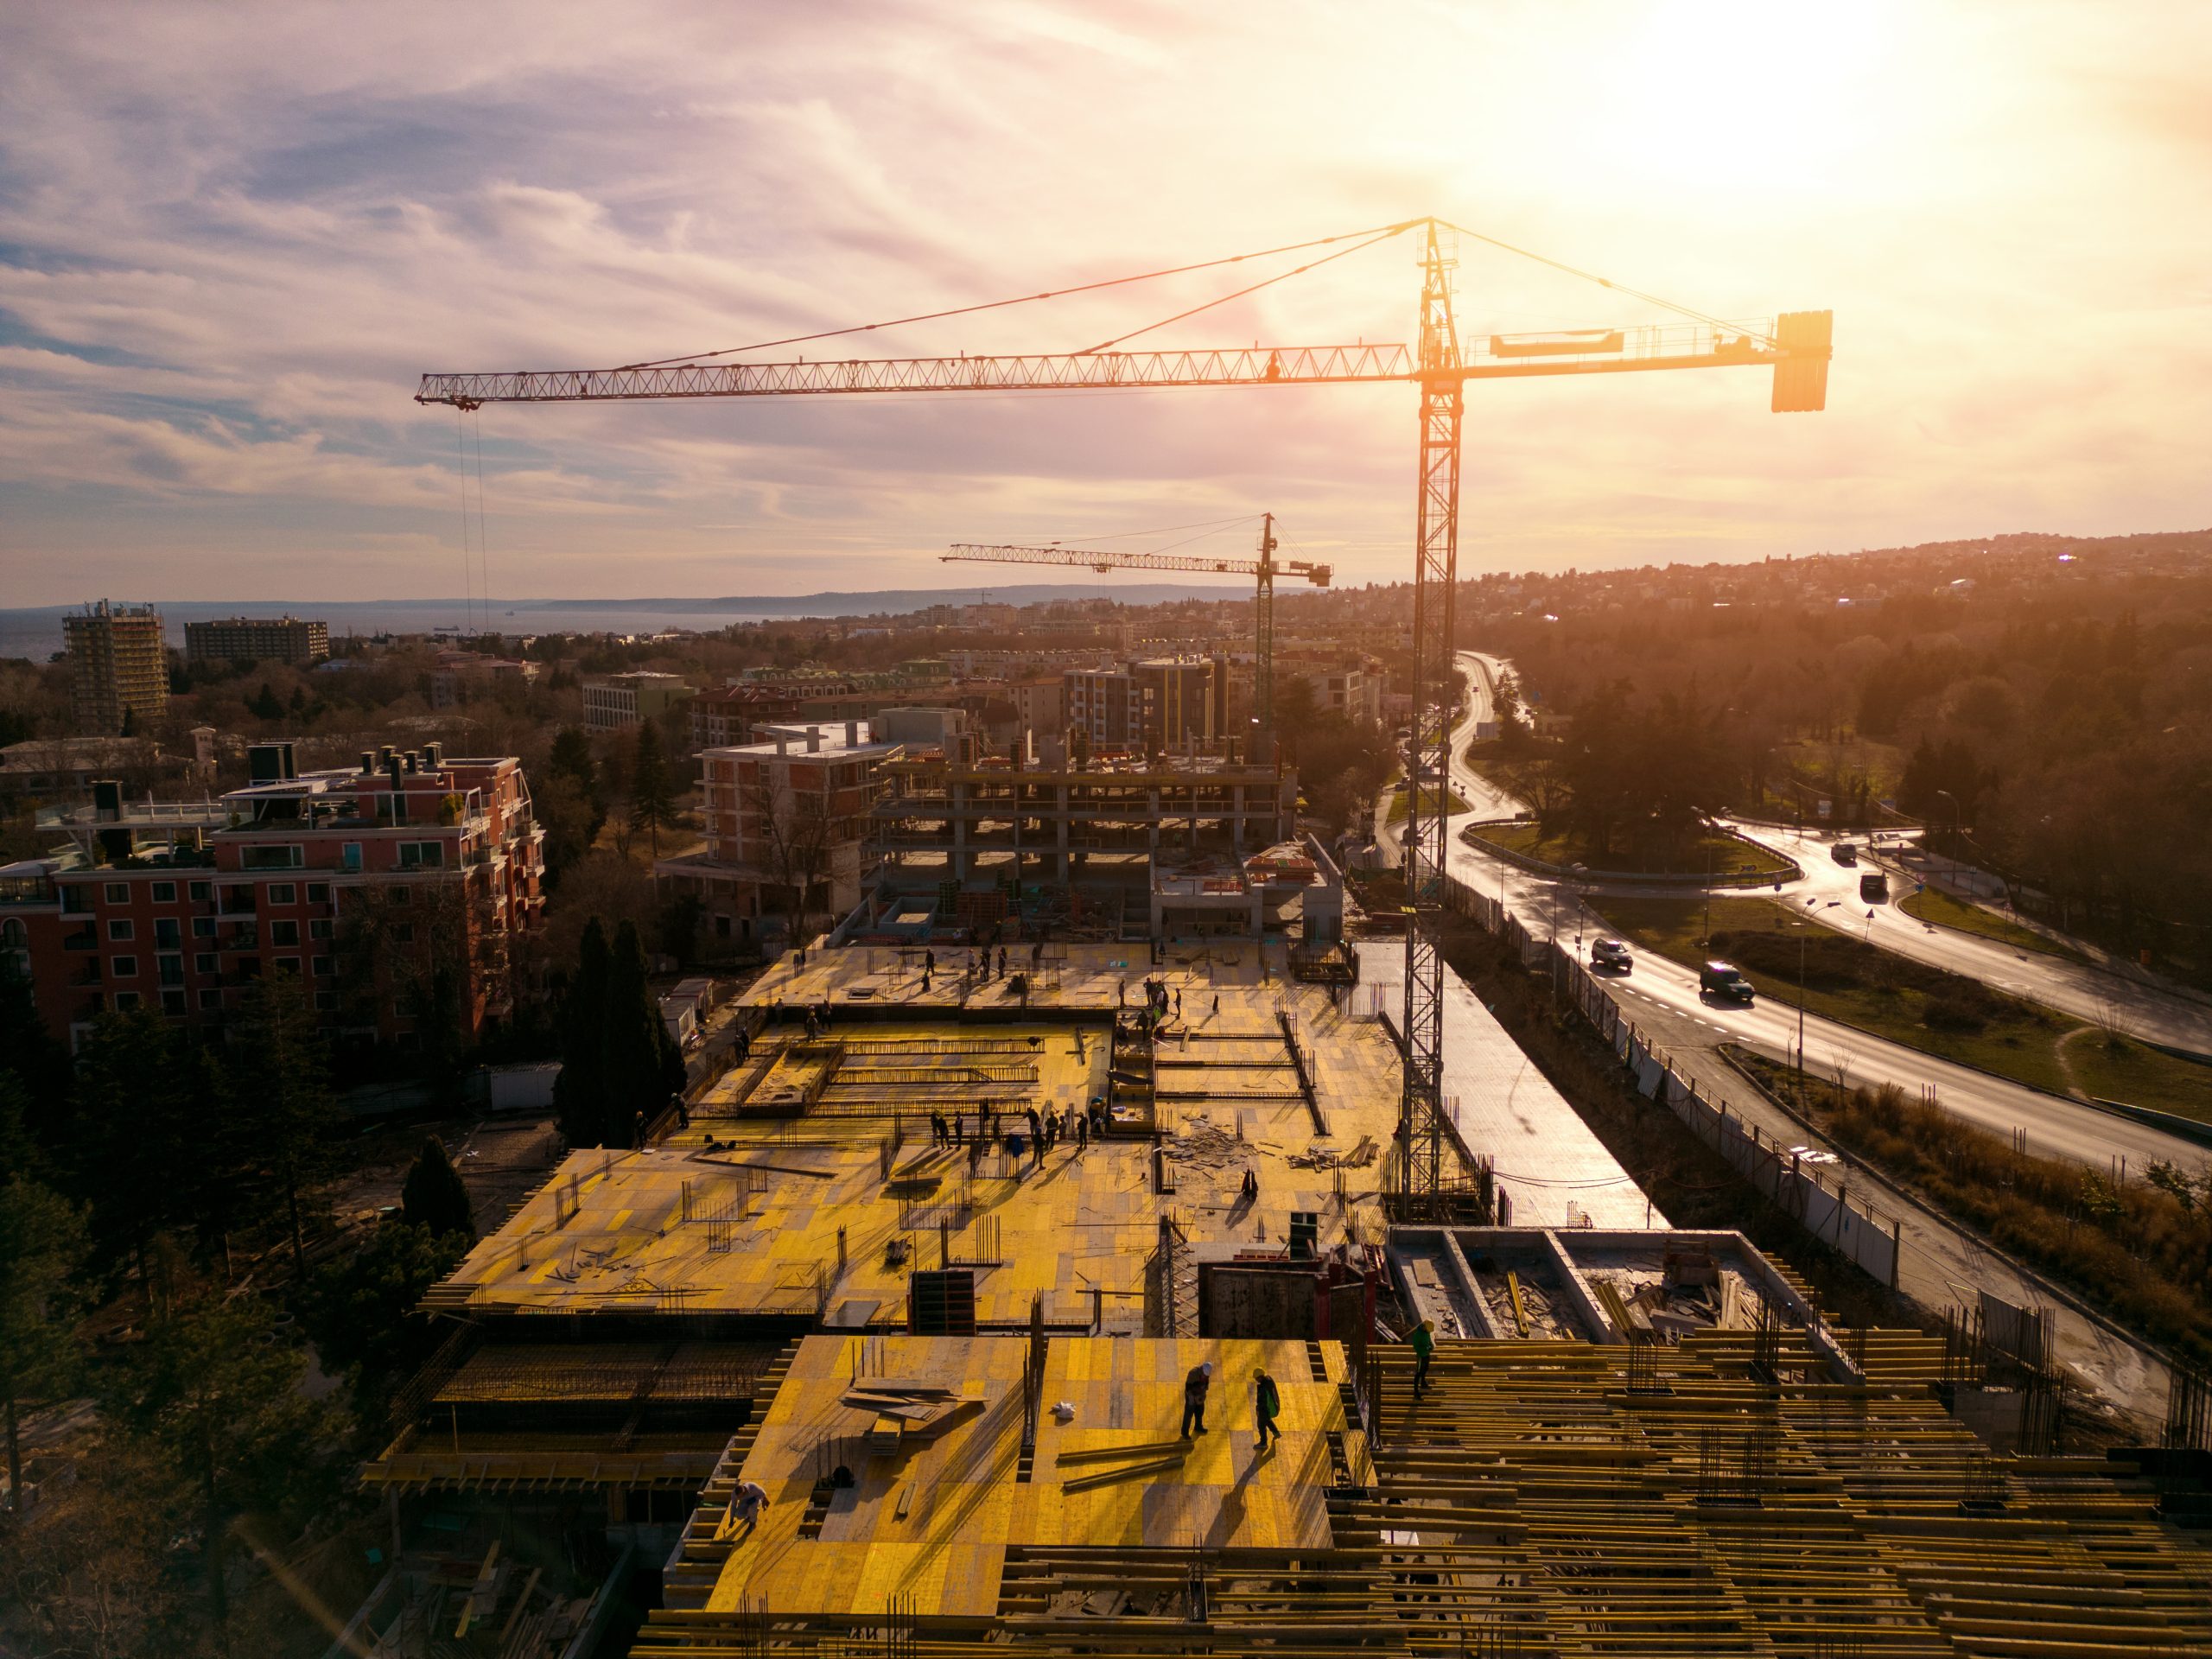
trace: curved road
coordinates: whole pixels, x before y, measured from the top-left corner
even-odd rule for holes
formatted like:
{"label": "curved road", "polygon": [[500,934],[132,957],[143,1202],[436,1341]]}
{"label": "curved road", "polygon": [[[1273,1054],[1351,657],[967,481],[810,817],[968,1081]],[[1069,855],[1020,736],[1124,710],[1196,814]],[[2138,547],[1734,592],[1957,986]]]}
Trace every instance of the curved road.
{"label": "curved road", "polygon": [[[1931,1056],[1810,1014],[1803,1021],[1805,1064],[1818,1073],[1842,1063],[1855,1083],[1892,1083],[1915,1096],[1933,1089],[1937,1103],[1961,1118],[2003,1135],[2025,1129],[2030,1150],[2103,1165],[2122,1157],[2136,1170],[2156,1159],[2194,1167],[2207,1160],[2202,1147],[2147,1126]],[[1726,1040],[1786,1062],[1797,1046],[1796,1009],[1764,1000],[1749,1007],[1713,1001],[1700,995],[1694,971],[1649,952],[1638,954],[1632,974],[1611,984],[1625,1013],[1661,1043],[1679,1052],[1712,1051]],[[1460,823],[1510,814],[1519,806],[1465,766],[1462,757],[1476,719],[1489,717],[1489,677],[1501,671],[1498,659],[1471,652],[1461,653],[1476,690],[1470,717],[1454,735],[1452,782],[1478,808],[1464,820],[1456,820],[1449,854],[1451,871],[1478,892],[1498,896],[1535,934],[1558,934],[1586,949],[1598,928],[1567,882],[1526,873],[1478,851],[1457,834]],[[1816,859],[1797,849],[1786,844],[1808,873],[1801,886],[1806,896],[1824,897],[1829,874],[1847,879],[1855,899],[1857,872],[1834,865],[1822,842]],[[1927,950],[1918,924],[1878,906],[1877,926],[1888,913],[1891,938]],[[2044,963],[2069,968],[2058,957],[2010,965],[2020,974],[2041,974]],[[2194,1005],[2164,997],[2184,1023]],[[1993,944],[1943,929],[1969,948]],[[1719,1079],[1712,1064],[1690,1068]],[[1958,970],[1999,982],[1976,968]],[[1866,906],[1853,913],[1863,927]],[[1652,889],[1623,887],[1624,894]],[[2008,961],[2016,953],[1994,946]]]}
{"label": "curved road", "polygon": [[[1945,1216],[1855,1162],[1849,1176],[1852,1190],[1897,1226],[1901,1245],[1898,1288],[1929,1309],[1974,1306],[1983,1290],[2020,1306],[2046,1306],[2052,1320],[2055,1355],[2146,1432],[2157,1428],[2170,1386],[2164,1362],[2074,1297],[1993,1252]],[[2133,1122],[1940,1060],[1831,1022],[1808,1017],[1803,1026],[1807,1062],[1825,1070],[1840,1055],[1853,1080],[1935,1088],[1939,1103],[1960,1116],[2002,1131],[2026,1126],[2031,1147],[2101,1163],[2113,1158],[2203,1160],[2202,1149]],[[1784,1145],[1823,1142],[1748,1085],[1716,1052],[1724,1039],[1786,1060],[1798,1040],[1796,1010],[1773,1006],[1708,1007],[1699,995],[1694,974],[1670,961],[1644,956],[1629,978],[1610,982],[1624,1013],[1669,1053],[1677,1074],[1697,1077],[1703,1093],[1725,1099]],[[1558,931],[1572,942],[1580,902],[1563,884],[1525,874],[1455,839],[1450,855],[1453,873],[1484,893],[1498,893],[1534,931]],[[1500,671],[1497,659],[1463,652],[1476,691],[1469,720],[1454,738],[1452,783],[1484,817],[1508,816],[1519,805],[1467,769],[1460,758],[1476,719],[1490,717],[1489,676]],[[1804,886],[1816,897],[1827,875],[1792,847],[1808,872]],[[1856,884],[1856,873],[1834,865],[1822,846],[1821,863]]]}

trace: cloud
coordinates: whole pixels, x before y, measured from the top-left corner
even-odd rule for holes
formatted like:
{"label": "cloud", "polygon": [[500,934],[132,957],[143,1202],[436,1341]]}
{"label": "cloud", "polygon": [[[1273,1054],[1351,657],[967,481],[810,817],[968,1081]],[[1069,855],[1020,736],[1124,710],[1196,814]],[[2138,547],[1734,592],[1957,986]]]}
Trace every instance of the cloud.
{"label": "cloud", "polygon": [[[1875,112],[1789,188],[1748,188],[1723,172],[1655,190],[1678,133],[1624,124],[1582,71],[1602,47],[1608,86],[1638,86],[1617,7],[1089,6],[997,0],[843,14],[791,6],[387,6],[17,8],[0,16],[0,537],[16,602],[69,601],[98,587],[222,598],[293,560],[298,596],[394,593],[460,555],[454,414],[410,401],[426,368],[607,365],[957,306],[1437,211],[1726,315],[1833,304],[1840,321],[1830,413],[1775,421],[1757,376],[1637,376],[1479,387],[1469,395],[1465,557],[1580,563],[1810,550],[2018,525],[2123,531],[2212,521],[2212,483],[2189,446],[2212,424],[2212,232],[2198,203],[2209,31],[2177,6],[2154,73],[2097,8],[2050,0],[1993,31],[1975,8],[1938,1],[1890,11],[1861,79],[1819,105],[1821,120]],[[1404,574],[1414,417],[1404,388],[1333,390],[486,409],[479,416],[489,527],[547,592],[805,590],[833,560],[842,585],[912,585],[945,541],[1154,525],[1272,508],[1353,582]],[[1418,278],[1402,241],[1177,326],[1159,344],[1406,338]],[[1197,303],[1262,273],[1244,268],[791,348],[814,355],[1074,348]],[[1458,306],[1469,329],[1644,319],[1642,304],[1469,245]],[[1732,65],[1696,95],[1725,111]]]}

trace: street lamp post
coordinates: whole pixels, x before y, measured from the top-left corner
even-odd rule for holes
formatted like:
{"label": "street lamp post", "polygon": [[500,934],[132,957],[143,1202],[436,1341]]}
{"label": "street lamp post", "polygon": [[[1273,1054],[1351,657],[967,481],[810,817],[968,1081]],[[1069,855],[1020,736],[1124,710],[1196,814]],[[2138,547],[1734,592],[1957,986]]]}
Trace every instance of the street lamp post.
{"label": "street lamp post", "polygon": [[1935,792],[1938,797],[1949,802],[1952,807],[1954,822],[1953,828],[1953,841],[1950,844],[1949,858],[1952,878],[1955,885],[1958,862],[1955,847],[1955,842],[1960,826],[1960,808],[1956,798],[1948,790],[1938,789]]}
{"label": "street lamp post", "polygon": [[1714,851],[1709,833],[1710,823],[1703,810],[1694,805],[1690,809],[1695,816],[1700,827],[1700,837],[1706,841],[1705,903],[1702,942],[1706,949],[1711,949],[1711,910],[1714,870]]}

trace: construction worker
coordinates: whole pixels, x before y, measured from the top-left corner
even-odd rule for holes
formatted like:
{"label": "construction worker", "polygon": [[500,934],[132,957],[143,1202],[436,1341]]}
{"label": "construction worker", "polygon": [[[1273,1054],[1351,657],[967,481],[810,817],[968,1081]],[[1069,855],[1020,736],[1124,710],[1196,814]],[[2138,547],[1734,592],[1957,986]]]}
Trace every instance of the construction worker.
{"label": "construction worker", "polygon": [[771,1500],[766,1490],[756,1482],[747,1478],[739,1482],[734,1492],[731,1516],[744,1527],[744,1535],[749,1536],[757,1525],[760,1510],[770,1505]]}
{"label": "construction worker", "polygon": [[1213,1368],[1211,1362],[1204,1362],[1186,1373],[1184,1398],[1184,1408],[1179,1439],[1187,1440],[1207,1432],[1203,1418]]}
{"label": "construction worker", "polygon": [[1408,1338],[1414,1350],[1415,1360],[1413,1386],[1416,1400],[1424,1393],[1434,1344],[1433,1321],[1424,1319],[1418,1323]]}
{"label": "construction worker", "polygon": [[1254,1383],[1254,1405],[1258,1452],[1263,1452],[1268,1449],[1272,1440],[1281,1439],[1281,1432],[1275,1424],[1281,1407],[1277,1384],[1265,1369],[1255,1370]]}

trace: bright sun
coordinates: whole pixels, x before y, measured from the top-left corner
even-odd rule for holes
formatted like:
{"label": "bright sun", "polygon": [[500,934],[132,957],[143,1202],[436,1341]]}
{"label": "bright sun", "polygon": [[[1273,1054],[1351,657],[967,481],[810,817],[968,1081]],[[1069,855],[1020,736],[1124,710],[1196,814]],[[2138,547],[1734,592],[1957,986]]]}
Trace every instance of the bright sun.
{"label": "bright sun", "polygon": [[1655,5],[1600,60],[1587,149],[1591,162],[1660,183],[1726,194],[1745,188],[1835,186],[1886,161],[1889,118],[1882,54],[1896,39],[1882,0],[1816,6],[1783,0],[1676,0]]}

